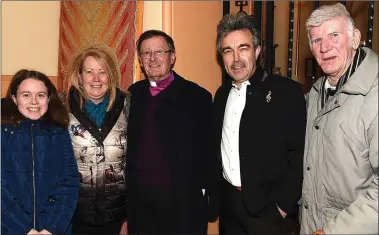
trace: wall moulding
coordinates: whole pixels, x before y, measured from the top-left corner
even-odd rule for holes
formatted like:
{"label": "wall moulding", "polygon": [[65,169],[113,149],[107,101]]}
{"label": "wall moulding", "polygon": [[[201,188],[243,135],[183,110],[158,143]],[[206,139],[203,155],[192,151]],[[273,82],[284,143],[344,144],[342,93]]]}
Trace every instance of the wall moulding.
{"label": "wall moulding", "polygon": [[[1,96],[2,98],[5,97],[7,89],[8,89],[10,83],[12,78],[15,75],[1,75]],[[57,86],[57,76],[48,76],[51,81],[52,81],[56,88]]]}

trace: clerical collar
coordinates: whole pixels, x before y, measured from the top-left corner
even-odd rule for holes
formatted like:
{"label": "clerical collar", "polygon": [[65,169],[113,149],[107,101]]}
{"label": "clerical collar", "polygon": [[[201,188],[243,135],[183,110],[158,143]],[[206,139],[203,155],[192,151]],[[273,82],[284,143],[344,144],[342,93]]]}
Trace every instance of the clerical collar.
{"label": "clerical collar", "polygon": [[171,72],[169,76],[166,78],[161,80],[155,81],[153,80],[149,80],[150,85],[149,89],[152,96],[156,96],[158,94],[171,84],[171,83],[174,79],[174,74]]}
{"label": "clerical collar", "polygon": [[149,79],[150,86],[153,87],[159,87],[166,86],[174,80],[174,76],[172,72],[171,72],[169,76],[168,77],[161,80],[156,80],[158,81],[152,80]]}

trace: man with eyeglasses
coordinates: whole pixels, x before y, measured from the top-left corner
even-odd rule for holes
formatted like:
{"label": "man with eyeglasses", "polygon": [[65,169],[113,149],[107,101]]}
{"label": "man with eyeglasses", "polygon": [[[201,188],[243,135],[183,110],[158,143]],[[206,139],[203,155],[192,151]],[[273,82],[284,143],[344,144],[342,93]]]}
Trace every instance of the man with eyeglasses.
{"label": "man with eyeglasses", "polygon": [[209,150],[210,140],[212,97],[210,93],[198,85],[183,78],[172,70],[176,59],[174,40],[164,32],[156,30],[148,30],[141,35],[136,44],[139,61],[145,75],[146,79],[135,83],[129,89],[132,94],[128,127],[128,152],[126,158],[127,166],[128,210],[128,234],[207,234],[207,218],[211,179],[209,172],[215,172],[208,167],[218,165],[211,162]]}

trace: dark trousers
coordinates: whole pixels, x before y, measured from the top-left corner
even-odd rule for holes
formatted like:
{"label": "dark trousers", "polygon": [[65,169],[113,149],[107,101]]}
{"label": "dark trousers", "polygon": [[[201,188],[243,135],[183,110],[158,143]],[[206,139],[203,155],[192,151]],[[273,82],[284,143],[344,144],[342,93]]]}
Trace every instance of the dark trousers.
{"label": "dark trousers", "polygon": [[76,223],[73,223],[72,230],[72,235],[89,235],[93,234],[100,235],[104,234],[115,235],[119,235],[120,230],[122,225],[122,222],[117,222],[103,226],[94,226]]}
{"label": "dark trousers", "polygon": [[136,196],[132,203],[132,214],[128,214],[128,234],[132,235],[151,235],[155,234],[164,235],[178,235],[182,234],[189,235],[193,234],[194,235],[206,234],[207,224],[205,213],[198,213],[192,209],[190,205],[186,208],[180,208],[175,203],[174,192],[170,189],[151,186],[139,186],[134,193]]}
{"label": "dark trousers", "polygon": [[266,234],[273,234],[277,235],[282,234],[288,234],[286,220],[281,215],[275,203],[269,205],[257,216],[252,216],[246,208],[243,197],[243,191],[238,191],[235,186],[232,185],[223,178],[221,185],[221,193],[219,227],[220,233],[221,235],[244,234],[251,234],[255,235]]}
{"label": "dark trousers", "polygon": [[137,192],[138,197],[136,201],[137,205],[135,205],[137,209],[134,212],[134,216],[135,234],[172,234],[172,222],[174,221],[174,217],[172,203],[173,199],[171,190],[161,188],[145,187],[140,187]]}

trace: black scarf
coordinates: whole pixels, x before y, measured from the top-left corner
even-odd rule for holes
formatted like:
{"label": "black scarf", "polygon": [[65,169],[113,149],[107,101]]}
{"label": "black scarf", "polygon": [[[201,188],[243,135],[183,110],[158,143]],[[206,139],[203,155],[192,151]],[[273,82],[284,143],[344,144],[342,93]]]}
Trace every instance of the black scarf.
{"label": "black scarf", "polygon": [[334,96],[339,89],[346,83],[348,79],[352,76],[366,56],[366,54],[362,48],[358,48],[358,49],[354,57],[352,62],[348,68],[345,73],[339,80],[337,84],[336,89],[330,89],[332,88],[325,89],[325,84],[328,76],[324,76],[324,79],[322,83],[322,89],[321,96],[322,94],[321,101],[321,107],[323,108],[325,104],[328,100],[329,98]]}

